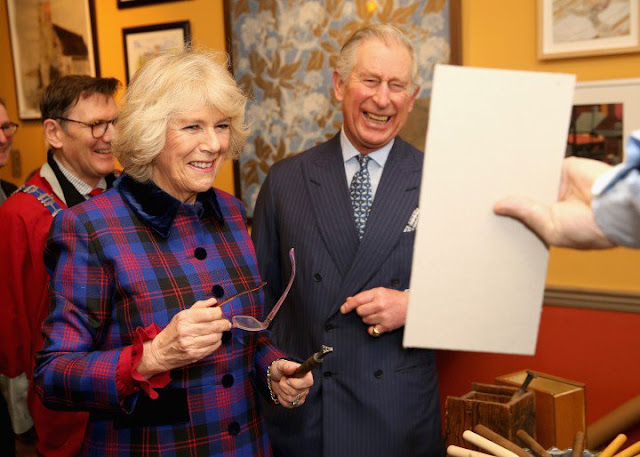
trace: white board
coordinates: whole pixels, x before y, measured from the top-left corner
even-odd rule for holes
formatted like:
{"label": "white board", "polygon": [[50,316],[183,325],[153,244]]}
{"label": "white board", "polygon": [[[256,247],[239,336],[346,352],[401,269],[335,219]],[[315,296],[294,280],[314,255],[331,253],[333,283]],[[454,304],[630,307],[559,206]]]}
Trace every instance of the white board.
{"label": "white board", "polygon": [[435,70],[420,199],[420,212],[414,249],[410,298],[404,337],[404,346],[534,355],[542,304],[549,251],[538,238],[517,221],[495,215],[492,208],[497,200],[512,195],[526,196],[545,202],[556,201],[570,117],[575,81],[575,75],[541,73],[438,65]]}

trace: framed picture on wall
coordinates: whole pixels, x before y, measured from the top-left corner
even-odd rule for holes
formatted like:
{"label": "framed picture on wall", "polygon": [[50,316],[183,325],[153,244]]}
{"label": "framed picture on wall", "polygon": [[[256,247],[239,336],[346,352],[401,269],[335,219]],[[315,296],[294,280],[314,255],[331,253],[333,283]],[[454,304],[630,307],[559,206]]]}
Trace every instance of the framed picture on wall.
{"label": "framed picture on wall", "polygon": [[348,38],[362,25],[372,23],[391,23],[403,30],[415,48],[418,60],[420,92],[412,114],[417,127],[411,129],[424,147],[433,68],[438,63],[460,63],[460,0],[386,0],[377,2],[326,0],[311,2],[290,2],[285,6],[279,2],[225,0],[225,28],[236,79],[250,96],[247,108],[247,121],[253,128],[239,161],[234,162],[236,196],[242,199],[250,218],[260,188],[272,164],[285,157],[308,149],[335,135],[342,125],[342,112],[333,94],[332,76],[339,51]]}
{"label": "framed picture on wall", "polygon": [[43,92],[50,82],[60,76],[71,74],[88,74],[96,77],[99,73],[95,29],[95,13],[93,0],[50,0],[46,2],[39,0],[7,0],[8,19],[13,57],[19,117],[23,119],[39,119],[41,115],[39,108],[39,102]]}
{"label": "framed picture on wall", "polygon": [[118,9],[150,5],[155,4],[172,2],[180,0],[117,0],[117,5]]}
{"label": "framed picture on wall", "polygon": [[567,143],[567,155],[589,158],[603,161],[612,165],[618,164],[624,160],[624,148],[625,140],[633,130],[640,129],[640,79],[618,79],[580,82],[576,86],[572,115]]}
{"label": "framed picture on wall", "polygon": [[538,58],[545,59],[626,53],[640,51],[640,0],[604,0],[582,1],[552,0],[538,0]]}
{"label": "framed picture on wall", "polygon": [[127,84],[135,73],[149,58],[158,53],[172,49],[186,47],[190,46],[191,41],[190,30],[190,23],[187,21],[176,22],[129,28],[123,29],[123,39]]}

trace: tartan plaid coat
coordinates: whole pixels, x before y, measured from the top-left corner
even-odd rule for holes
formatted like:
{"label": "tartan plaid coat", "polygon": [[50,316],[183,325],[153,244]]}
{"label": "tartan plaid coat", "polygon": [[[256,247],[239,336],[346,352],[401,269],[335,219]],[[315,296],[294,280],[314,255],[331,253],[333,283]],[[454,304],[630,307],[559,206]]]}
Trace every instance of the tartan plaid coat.
{"label": "tartan plaid coat", "polygon": [[[265,332],[255,333],[234,329],[224,334],[222,347],[203,360],[170,372],[171,382],[160,390],[158,400],[153,400],[137,386],[123,386],[117,374],[119,358],[124,348],[133,345],[135,330],[156,325],[163,329],[175,314],[196,302],[213,296],[224,298],[260,282],[254,249],[246,229],[246,214],[240,202],[229,194],[213,189],[199,195],[195,204],[183,204],[152,184],[140,184],[125,174],[116,183],[114,189],[61,213],[54,219],[45,254],[45,261],[51,277],[52,309],[43,327],[45,347],[38,355],[35,379],[40,396],[49,407],[90,411],[90,419],[83,446],[83,455],[250,456],[272,455],[262,420],[256,408],[256,384],[262,389],[266,384],[266,369],[272,361],[283,356]],[[236,314],[262,315],[263,294],[255,293],[232,301],[222,309],[228,318]],[[131,396],[122,393],[135,390]]]}

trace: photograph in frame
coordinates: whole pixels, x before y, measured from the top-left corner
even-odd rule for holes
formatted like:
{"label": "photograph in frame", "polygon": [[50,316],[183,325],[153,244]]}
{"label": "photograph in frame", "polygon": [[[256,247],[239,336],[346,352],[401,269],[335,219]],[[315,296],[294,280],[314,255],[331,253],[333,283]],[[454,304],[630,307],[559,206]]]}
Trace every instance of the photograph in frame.
{"label": "photograph in frame", "polygon": [[51,0],[45,3],[38,0],[7,0],[7,6],[17,94],[19,118],[24,120],[40,118],[39,102],[44,89],[57,77],[69,74],[87,74],[91,76],[99,75],[95,29],[95,21],[93,0]]}
{"label": "photograph in frame", "polygon": [[[279,160],[312,147],[335,135],[342,125],[342,112],[333,94],[332,75],[340,48],[357,29],[367,24],[390,23],[403,30],[413,44],[418,56],[420,91],[407,125],[411,127],[400,135],[419,150],[424,148],[432,74],[435,63],[460,63],[460,0],[428,1],[392,0],[345,2],[338,0],[325,0],[314,2],[289,2],[286,8],[279,3],[250,0],[240,2],[225,0],[225,21],[229,53],[232,58],[234,77],[249,95],[246,119],[253,129],[239,161],[234,162],[235,193],[244,203],[250,219],[259,190],[271,166]],[[406,132],[416,134],[408,138]]]}
{"label": "photograph in frame", "polygon": [[127,85],[135,73],[145,62],[158,53],[172,49],[177,49],[190,46],[191,39],[190,32],[190,25],[188,21],[183,21],[179,22],[169,23],[137,27],[123,29],[123,38]]}
{"label": "photograph in frame", "polygon": [[572,110],[570,127],[567,142],[566,156],[573,156],[602,161],[610,165],[617,165],[623,161],[623,103],[592,103],[575,105]]}
{"label": "photograph in frame", "polygon": [[[578,122],[580,114],[584,112],[581,126],[576,126],[576,130],[583,132],[590,128],[593,130],[593,135],[599,136],[609,144],[603,148],[607,152],[603,155],[616,153],[614,157],[591,157],[614,165],[624,160],[624,149],[626,141],[632,131],[640,129],[640,78],[626,78],[624,79],[585,81],[577,83],[574,98],[574,109],[569,133],[571,133],[573,124]],[[573,119],[574,113],[578,113],[578,117]],[[619,151],[614,149],[620,147]]]}
{"label": "photograph in frame", "polygon": [[547,59],[640,52],[640,0],[594,0],[590,1],[556,0],[538,0],[538,58]]}

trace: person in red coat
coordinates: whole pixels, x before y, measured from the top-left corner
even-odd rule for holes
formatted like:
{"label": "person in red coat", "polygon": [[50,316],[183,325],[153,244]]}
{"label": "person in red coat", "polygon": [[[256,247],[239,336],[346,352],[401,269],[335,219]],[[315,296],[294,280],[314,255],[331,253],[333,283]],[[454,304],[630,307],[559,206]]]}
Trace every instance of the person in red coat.
{"label": "person in red coat", "polygon": [[[13,136],[17,130],[18,125],[10,120],[6,108],[4,100],[0,99],[0,168],[4,167],[8,161],[12,144]],[[0,205],[4,202],[9,195],[17,189],[15,185],[9,182],[0,179]]]}
{"label": "person in red coat", "polygon": [[[0,98],[0,168],[4,167],[8,161],[14,135],[19,125],[10,120],[4,100]],[[0,451],[8,457],[15,456],[15,440],[8,408],[8,404],[3,395],[0,395]],[[17,188],[14,184],[0,179],[0,206],[10,194],[14,192]],[[5,387],[9,382],[6,377],[0,377],[3,392],[8,391]]]}
{"label": "person in red coat", "polygon": [[[19,191],[7,199],[0,209],[0,291],[3,318],[0,322],[0,373],[10,378],[26,375],[28,381],[32,380],[35,353],[43,347],[41,326],[48,313],[49,303],[47,283],[49,278],[45,269],[43,258],[45,243],[54,215],[61,209],[81,203],[101,189],[109,188],[114,180],[114,158],[111,152],[111,141],[114,131],[114,122],[118,114],[114,96],[120,84],[118,79],[71,75],[56,79],[44,92],[41,107],[45,137],[50,146],[46,163]],[[82,412],[64,412],[47,409],[29,386],[28,405],[38,438],[37,449],[40,455],[56,457],[78,455],[85,432],[87,414]]]}

